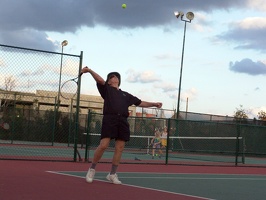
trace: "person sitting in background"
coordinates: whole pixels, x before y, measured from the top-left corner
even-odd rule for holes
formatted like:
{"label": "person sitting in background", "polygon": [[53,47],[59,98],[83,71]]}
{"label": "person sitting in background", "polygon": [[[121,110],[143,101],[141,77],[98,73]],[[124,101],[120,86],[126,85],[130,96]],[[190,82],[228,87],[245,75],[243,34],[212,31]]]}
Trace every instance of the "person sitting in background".
{"label": "person sitting in background", "polygon": [[153,149],[152,150],[152,159],[154,159],[156,149],[157,150],[159,151],[159,157],[160,159],[162,154],[161,145],[161,135],[159,130],[157,128],[156,130],[155,135],[151,142],[152,144]]}
{"label": "person sitting in background", "polygon": [[161,142],[162,148],[166,148],[167,144],[167,138],[168,132],[167,131],[167,127],[165,126],[161,135]]}

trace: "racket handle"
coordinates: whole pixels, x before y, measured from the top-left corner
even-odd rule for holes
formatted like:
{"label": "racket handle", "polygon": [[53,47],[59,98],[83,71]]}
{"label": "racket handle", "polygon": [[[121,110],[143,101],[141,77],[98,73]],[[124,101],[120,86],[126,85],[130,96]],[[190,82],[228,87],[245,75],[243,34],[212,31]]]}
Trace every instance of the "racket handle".
{"label": "racket handle", "polygon": [[[83,75],[83,73],[82,71],[79,75],[79,77]],[[89,68],[87,66],[84,68]]]}

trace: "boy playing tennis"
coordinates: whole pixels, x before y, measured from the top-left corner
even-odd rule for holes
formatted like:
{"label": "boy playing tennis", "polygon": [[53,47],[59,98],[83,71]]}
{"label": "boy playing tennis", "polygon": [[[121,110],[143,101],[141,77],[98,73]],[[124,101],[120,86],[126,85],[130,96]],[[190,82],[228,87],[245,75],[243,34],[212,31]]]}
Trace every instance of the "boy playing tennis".
{"label": "boy playing tennis", "polygon": [[105,151],[109,145],[111,139],[115,139],[115,150],[112,161],[112,166],[110,172],[106,178],[112,183],[117,184],[121,184],[116,173],[124,148],[126,141],[129,141],[130,135],[129,124],[127,120],[128,115],[128,107],[132,105],[143,107],[154,107],[161,108],[163,103],[157,102],[149,102],[143,101],[136,97],[120,89],[119,88],[121,82],[121,78],[119,72],[112,72],[108,74],[106,81],[99,75],[91,69],[87,67],[82,69],[82,73],[90,73],[96,82],[98,90],[104,100],[103,115],[101,134],[101,140],[99,145],[95,151],[92,163],[87,173],[86,177],[86,181],[89,183],[93,182],[95,171],[96,166]]}

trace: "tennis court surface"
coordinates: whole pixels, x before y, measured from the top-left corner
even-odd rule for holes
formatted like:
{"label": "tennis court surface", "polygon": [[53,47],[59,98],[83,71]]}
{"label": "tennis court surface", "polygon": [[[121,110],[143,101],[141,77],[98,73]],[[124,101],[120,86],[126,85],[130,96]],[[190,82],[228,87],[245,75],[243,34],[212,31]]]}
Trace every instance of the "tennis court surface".
{"label": "tennis court surface", "polygon": [[169,200],[174,199],[190,200],[207,199],[227,200],[234,199],[248,200],[265,199],[266,193],[266,169],[256,167],[200,166],[173,165],[135,164],[122,164],[119,166],[118,173],[120,180],[124,183],[121,185],[115,185],[106,181],[105,178],[110,168],[110,164],[99,163],[97,167],[97,172],[95,177],[95,181],[91,184],[85,182],[85,175],[90,164],[82,162],[81,163],[67,162],[51,162],[29,161],[0,160],[0,199],[10,200],[21,199],[37,199],[41,200],[48,199],[87,199],[94,200],[108,199],[112,200],[129,199],[149,199],[158,200],[165,199]]}

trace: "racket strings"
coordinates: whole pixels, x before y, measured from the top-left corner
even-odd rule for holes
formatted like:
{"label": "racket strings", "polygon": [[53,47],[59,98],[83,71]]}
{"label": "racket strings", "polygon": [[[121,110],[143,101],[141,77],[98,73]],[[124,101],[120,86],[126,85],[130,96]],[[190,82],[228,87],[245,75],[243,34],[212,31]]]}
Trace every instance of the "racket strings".
{"label": "racket strings", "polygon": [[61,88],[61,92],[60,92],[62,97],[67,99],[71,99],[72,98],[76,95],[78,87],[78,86],[77,82],[73,79],[72,79],[68,81],[66,81],[66,82],[62,84]]}

